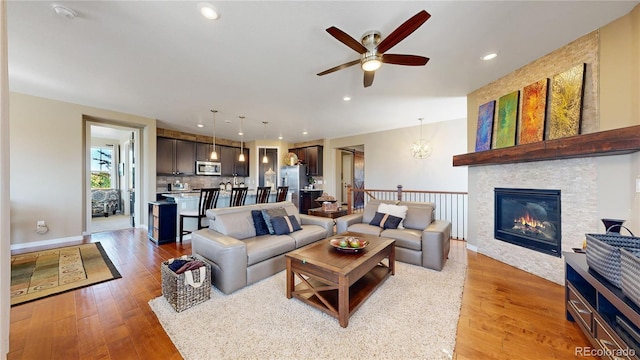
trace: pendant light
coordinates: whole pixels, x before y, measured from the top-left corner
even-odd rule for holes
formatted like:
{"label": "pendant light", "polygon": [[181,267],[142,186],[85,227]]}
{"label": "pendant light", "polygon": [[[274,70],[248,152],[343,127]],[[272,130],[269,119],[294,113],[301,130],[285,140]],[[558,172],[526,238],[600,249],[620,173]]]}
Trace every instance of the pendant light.
{"label": "pendant light", "polygon": [[[265,164],[269,162],[268,158],[266,154],[266,147],[264,147],[264,154],[261,162]],[[268,123],[269,122],[263,121],[264,127],[264,139],[266,143],[266,127]]]}
{"label": "pendant light", "polygon": [[432,147],[423,139],[422,132],[422,124],[423,118],[419,118],[420,124],[420,139],[412,144],[410,150],[413,157],[417,159],[423,159],[427,158],[431,155],[432,151]]}
{"label": "pendant light", "polygon": [[245,117],[243,116],[239,116],[240,120],[240,131],[239,133],[241,137],[241,151],[238,160],[240,162],[244,162],[245,160],[245,158],[243,148],[243,122]]}
{"label": "pendant light", "polygon": [[209,158],[212,160],[216,160],[218,159],[218,155],[216,151],[216,116],[217,110],[211,109],[211,111],[213,114],[213,139],[212,144],[213,142],[213,148]]}

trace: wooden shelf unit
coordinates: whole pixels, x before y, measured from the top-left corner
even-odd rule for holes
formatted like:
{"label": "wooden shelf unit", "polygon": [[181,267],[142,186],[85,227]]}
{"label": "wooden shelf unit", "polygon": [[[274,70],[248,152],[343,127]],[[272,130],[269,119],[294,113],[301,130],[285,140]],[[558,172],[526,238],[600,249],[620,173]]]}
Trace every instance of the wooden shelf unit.
{"label": "wooden shelf unit", "polygon": [[587,264],[585,254],[564,252],[565,262],[565,290],[566,298],[565,307],[567,320],[576,322],[594,348],[606,352],[608,356],[602,356],[603,359],[638,359],[640,344],[636,343],[632,336],[620,325],[622,321],[636,334],[640,333],[640,308],[624,295],[621,290],[614,286],[602,276],[590,270]]}
{"label": "wooden shelf unit", "polygon": [[510,147],[457,155],[453,156],[453,166],[471,166],[504,164],[548,160],[627,154],[640,151],[640,125],[586,134],[528,144],[518,145]]}

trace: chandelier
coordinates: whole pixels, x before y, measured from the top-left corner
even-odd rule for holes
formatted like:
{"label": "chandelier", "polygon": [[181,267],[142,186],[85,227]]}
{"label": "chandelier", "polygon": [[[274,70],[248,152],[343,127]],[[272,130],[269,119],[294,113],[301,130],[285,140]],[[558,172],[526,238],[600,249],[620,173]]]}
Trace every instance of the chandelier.
{"label": "chandelier", "polygon": [[422,124],[423,118],[419,118],[420,124],[420,139],[413,143],[410,148],[411,154],[413,158],[420,159],[424,159],[429,157],[432,152],[432,148],[430,144],[423,138],[422,129]]}

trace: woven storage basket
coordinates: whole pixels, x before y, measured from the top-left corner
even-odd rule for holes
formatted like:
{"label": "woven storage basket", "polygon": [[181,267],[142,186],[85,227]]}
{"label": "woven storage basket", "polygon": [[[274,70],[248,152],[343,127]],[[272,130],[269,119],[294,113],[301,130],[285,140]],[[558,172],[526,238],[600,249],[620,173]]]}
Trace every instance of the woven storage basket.
{"label": "woven storage basket", "polygon": [[640,250],[631,251],[623,248],[621,251],[621,287],[624,295],[631,299],[636,304],[640,307]]}
{"label": "woven storage basket", "polygon": [[586,234],[587,247],[586,248],[586,258],[588,266],[611,282],[616,287],[621,288],[621,261],[620,248],[626,248],[640,250],[640,238],[629,236],[623,236],[619,234]]}
{"label": "woven storage basket", "polygon": [[[204,265],[204,270],[198,269],[186,272],[181,274],[177,274],[168,267],[170,260],[162,263],[161,267],[162,285],[162,293],[175,310],[179,312],[210,299],[211,291],[211,270],[210,265],[203,261]],[[191,256],[185,257],[184,256],[180,259],[191,260],[196,260],[196,258]],[[189,284],[189,272],[190,272],[193,279],[193,285]]]}

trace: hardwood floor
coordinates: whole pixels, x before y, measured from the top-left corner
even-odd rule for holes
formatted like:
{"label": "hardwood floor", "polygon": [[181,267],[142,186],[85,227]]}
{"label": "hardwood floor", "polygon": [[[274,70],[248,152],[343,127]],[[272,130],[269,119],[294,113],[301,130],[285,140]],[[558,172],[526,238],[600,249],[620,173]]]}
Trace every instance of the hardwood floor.
{"label": "hardwood floor", "polygon": [[[191,253],[190,241],[158,246],[147,239],[145,230],[129,229],[111,232],[97,233],[85,238],[84,242],[101,242],[123,278],[20,305],[11,308],[10,343],[9,359],[182,359],[148,305],[149,300],[161,295],[160,263],[166,259]],[[563,287],[476,253],[467,251],[464,242],[453,240],[450,257],[467,259],[469,265],[465,285],[454,359],[573,359],[575,346],[589,346],[576,325],[565,320]]]}

